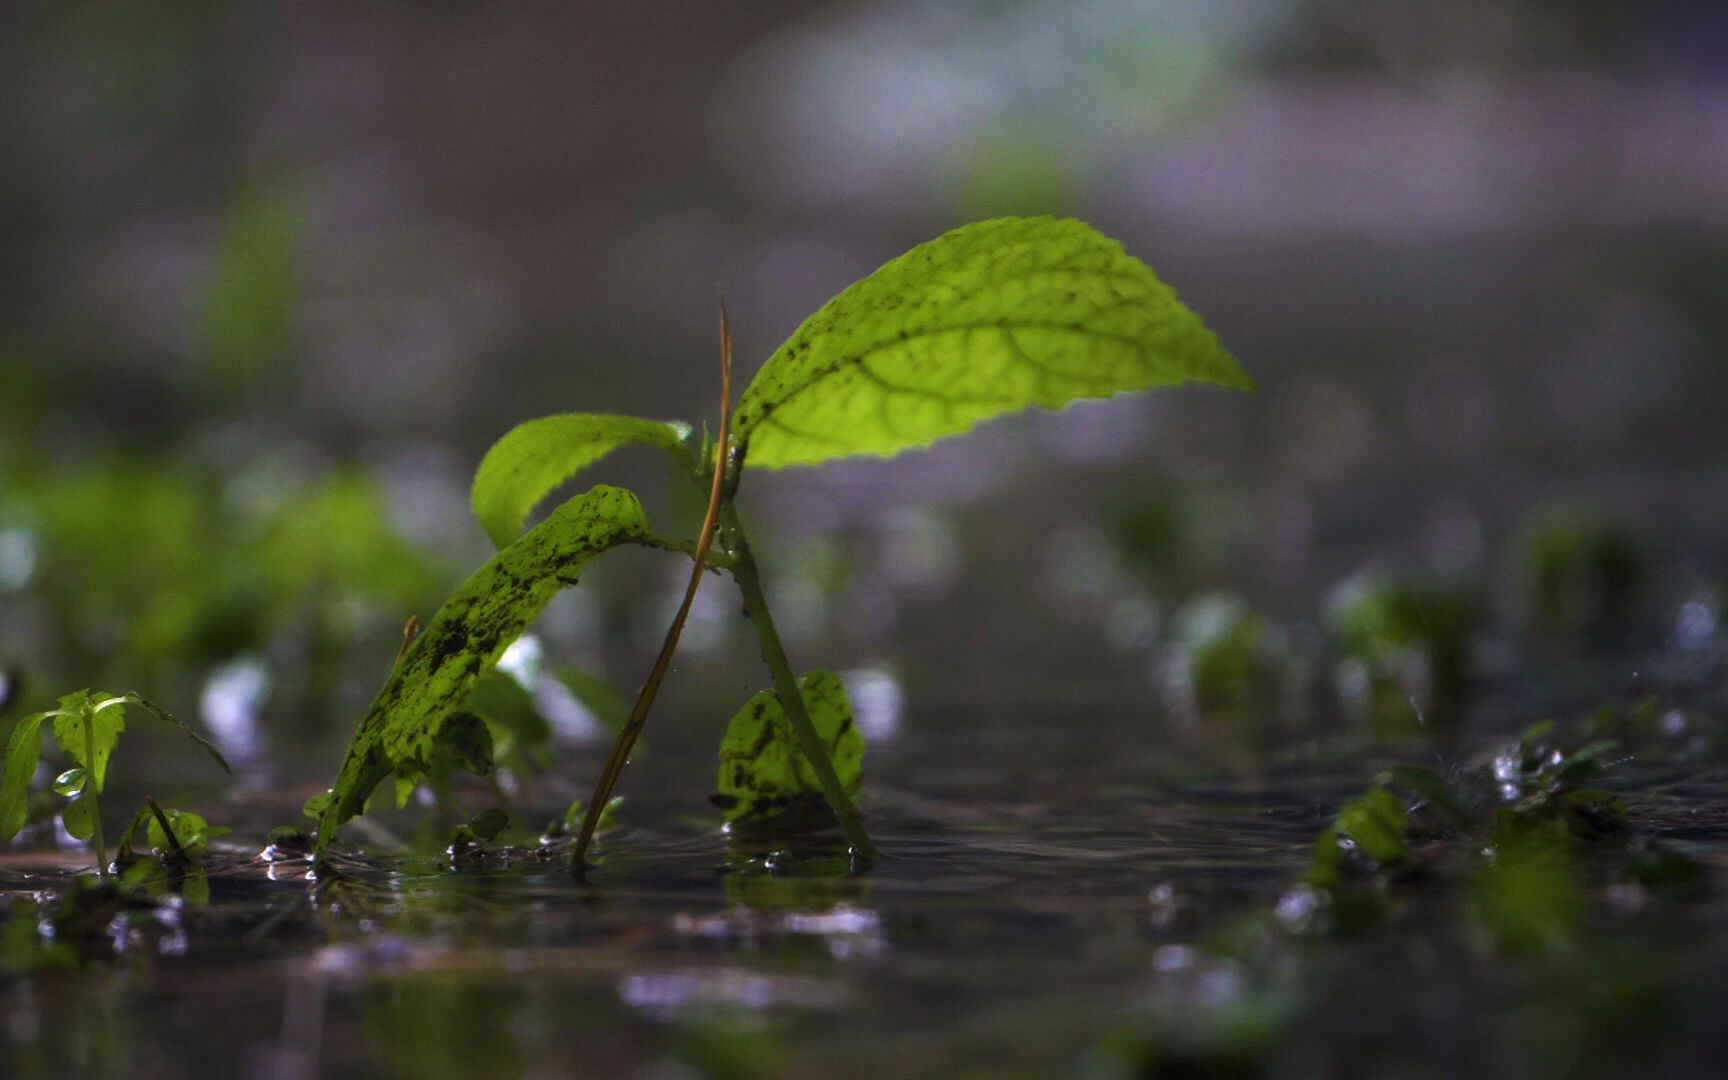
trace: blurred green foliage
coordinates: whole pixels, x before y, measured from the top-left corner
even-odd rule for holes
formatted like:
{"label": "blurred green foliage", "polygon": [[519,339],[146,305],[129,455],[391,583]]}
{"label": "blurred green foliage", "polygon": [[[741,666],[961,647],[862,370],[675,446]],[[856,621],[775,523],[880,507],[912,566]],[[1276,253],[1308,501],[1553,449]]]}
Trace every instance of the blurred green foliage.
{"label": "blurred green foliage", "polygon": [[440,566],[396,531],[379,486],[356,468],[339,468],[319,477],[297,481],[263,468],[222,476],[207,464],[109,453],[60,468],[15,463],[0,494],[0,537],[7,537],[12,555],[0,577],[0,615],[30,630],[8,636],[9,660],[25,663],[36,687],[60,680],[142,686],[173,700],[195,699],[197,683],[211,667],[236,657],[275,650],[304,664],[301,690],[329,689],[333,676],[316,668],[340,668],[357,648],[374,674],[385,666],[401,620],[434,600],[445,576]]}

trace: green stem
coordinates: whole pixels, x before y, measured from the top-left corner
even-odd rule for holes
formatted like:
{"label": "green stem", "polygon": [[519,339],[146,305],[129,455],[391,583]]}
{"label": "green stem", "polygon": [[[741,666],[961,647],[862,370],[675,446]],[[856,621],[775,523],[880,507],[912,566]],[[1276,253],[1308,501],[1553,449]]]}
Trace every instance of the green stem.
{"label": "green stem", "polygon": [[743,596],[746,612],[756,630],[762,655],[771,672],[777,698],[841,828],[857,855],[868,859],[879,854],[835,770],[829,752],[808,713],[794,673],[772,619],[756,563],[735,508],[729,497],[722,507],[721,521],[732,557],[732,574]]}
{"label": "green stem", "polygon": [[94,743],[95,710],[87,710],[83,718],[86,736],[86,785],[82,797],[91,800],[91,815],[93,823],[93,840],[98,861],[97,866],[101,878],[106,882],[111,878],[103,833],[98,795],[99,784]]}

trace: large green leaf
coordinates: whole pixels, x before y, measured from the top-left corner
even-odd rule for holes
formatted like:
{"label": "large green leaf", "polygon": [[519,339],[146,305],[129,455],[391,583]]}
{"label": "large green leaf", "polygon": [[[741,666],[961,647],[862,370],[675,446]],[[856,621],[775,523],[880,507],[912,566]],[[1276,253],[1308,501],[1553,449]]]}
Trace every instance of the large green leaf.
{"label": "large green leaf", "polygon": [[558,591],[577,582],[577,574],[588,561],[613,546],[643,538],[649,526],[634,494],[615,487],[599,486],[564,503],[544,521],[504,549],[469,578],[438,611],[396,667],[361,722],[320,820],[319,853],[342,822],[360,812],[374,786],[399,765],[413,771],[431,760],[447,721],[463,703],[477,678],[493,666],[506,647],[528,627]]}
{"label": "large green leaf", "polygon": [[26,820],[29,786],[39,763],[42,724],[47,717],[47,713],[36,713],[23,717],[14,728],[9,740],[3,772],[0,776],[0,841],[8,841],[19,832]]}
{"label": "large green leaf", "polygon": [[982,420],[1033,406],[1055,409],[1079,400],[1197,380],[1247,389],[1253,383],[1203,324],[1146,265],[1126,254],[1121,245],[1079,221],[1044,218],[999,218],[962,227],[909,251],[843,291],[807,320],[769,359],[740,399],[733,428],[752,465],[771,468],[816,463],[848,455],[888,456],[968,430]]}
{"label": "large green leaf", "polygon": [[[732,719],[720,748],[719,792],[714,801],[722,809],[728,821],[775,814],[809,802],[822,803],[822,789],[800,747],[779,700],[771,690],[754,695]],[[832,671],[818,670],[805,675],[798,684],[813,724],[828,749],[841,783],[852,796],[860,788],[865,745],[840,678]]]}
{"label": "large green leaf", "polygon": [[487,452],[476,473],[471,490],[471,508],[496,546],[502,547],[516,538],[533,507],[575,473],[625,444],[645,444],[675,450],[688,430],[681,425],[615,415],[567,413],[530,420],[509,431]]}

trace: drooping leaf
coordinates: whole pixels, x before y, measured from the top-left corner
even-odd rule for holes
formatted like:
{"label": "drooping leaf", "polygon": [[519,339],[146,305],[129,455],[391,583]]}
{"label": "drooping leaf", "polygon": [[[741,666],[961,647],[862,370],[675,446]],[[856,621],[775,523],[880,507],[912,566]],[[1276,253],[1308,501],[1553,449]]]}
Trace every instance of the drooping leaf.
{"label": "drooping leaf", "polygon": [[[714,800],[729,822],[784,811],[804,800],[822,800],[822,789],[799,744],[778,698],[770,690],[754,695],[732,719],[720,748],[719,791]],[[840,780],[850,795],[860,788],[865,744],[838,674],[820,669],[804,676],[798,683],[812,722],[827,747]]]}
{"label": "drooping leaf", "polygon": [[373,787],[398,766],[423,767],[439,743],[447,719],[462,705],[475,681],[529,625],[558,591],[577,582],[577,573],[593,558],[613,546],[639,539],[647,533],[647,521],[635,496],[624,489],[600,486],[563,504],[548,518],[499,553],[457,589],[407,651],[362,720],[320,819],[319,854],[342,822],[360,812]]}
{"label": "drooping leaf", "polygon": [[124,728],[125,699],[84,690],[62,697],[54,714],[53,733],[62,750],[79,765],[84,767],[98,795],[104,790],[108,762]]}
{"label": "drooping leaf", "polygon": [[475,475],[471,493],[472,510],[495,545],[501,548],[517,537],[528,514],[547,495],[578,472],[624,444],[644,444],[675,451],[688,429],[681,425],[618,415],[567,413],[535,419],[519,425],[498,440],[485,455]]}
{"label": "drooping leaf", "polygon": [[810,318],[771,356],[742,396],[735,416],[735,438],[754,466],[772,468],[815,463],[850,455],[890,456],[968,430],[982,420],[1034,406],[1056,409],[1078,400],[1195,381],[1246,389],[1253,383],[1203,324],[1147,266],[1083,222],[1045,218],[1000,218],[961,227],[903,254],[837,295]]}
{"label": "drooping leaf", "polygon": [[14,728],[9,740],[3,773],[0,777],[0,841],[9,841],[21,830],[26,818],[29,787],[40,759],[41,725],[47,717],[45,713],[35,713],[22,718]]}
{"label": "drooping leaf", "polygon": [[183,721],[143,697],[136,692],[130,692],[121,698],[126,703],[138,706],[150,714],[171,725],[208,753],[223,770],[232,775],[232,769],[217,748],[194,729]]}

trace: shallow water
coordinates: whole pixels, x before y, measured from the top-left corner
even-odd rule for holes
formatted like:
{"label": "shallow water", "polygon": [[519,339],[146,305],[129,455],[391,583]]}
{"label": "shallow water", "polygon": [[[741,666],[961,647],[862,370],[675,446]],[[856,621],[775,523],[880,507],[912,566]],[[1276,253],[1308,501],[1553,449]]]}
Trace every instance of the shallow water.
{"label": "shallow water", "polygon": [[[823,835],[768,845],[724,838],[678,789],[626,782],[631,802],[586,882],[573,881],[553,851],[502,849],[453,870],[447,856],[343,857],[340,874],[313,894],[302,861],[257,859],[262,833],[225,838],[209,860],[210,900],[135,917],[112,960],[7,978],[5,1039],[15,1075],[455,1076],[460,1075],[1124,1075],[1159,1053],[1157,1068],[1295,1075],[1454,1075],[1705,1074],[1726,1040],[1728,1004],[1713,979],[1728,940],[1728,772],[1713,749],[1623,765],[1611,775],[1639,835],[1662,838],[1701,861],[1714,888],[1687,901],[1629,892],[1618,884],[1616,847],[1586,859],[1587,928],[1565,952],[1537,960],[1496,953],[1461,915],[1470,894],[1440,871],[1397,886],[1390,919],[1357,935],[1297,933],[1301,894],[1292,892],[1335,809],[1394,760],[1458,765],[1499,736],[1477,730],[1443,751],[1426,742],[1372,751],[1335,736],[1289,740],[1253,767],[1215,765],[1124,716],[1089,715],[990,737],[987,728],[916,727],[887,746],[866,807],[884,857],[864,868]],[[18,853],[0,867],[0,893],[62,888],[81,858]],[[673,743],[657,749],[653,776],[677,774],[686,762]],[[1528,702],[1507,691],[1498,711],[1527,714]]]}

